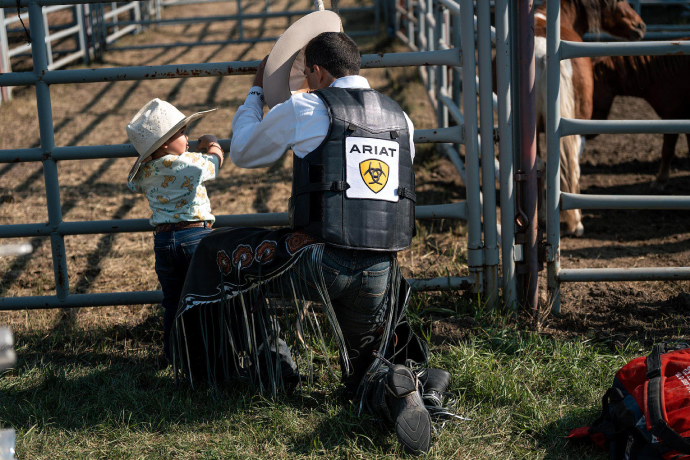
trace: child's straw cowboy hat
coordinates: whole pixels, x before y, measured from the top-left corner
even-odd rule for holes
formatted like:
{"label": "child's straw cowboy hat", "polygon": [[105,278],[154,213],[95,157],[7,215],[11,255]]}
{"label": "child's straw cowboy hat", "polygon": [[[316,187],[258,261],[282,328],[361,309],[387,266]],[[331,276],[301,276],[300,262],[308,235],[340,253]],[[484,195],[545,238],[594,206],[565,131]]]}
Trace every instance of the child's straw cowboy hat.
{"label": "child's straw cowboy hat", "polygon": [[286,30],[279,38],[272,49],[265,66],[264,75],[264,92],[265,100],[269,108],[288,100],[292,94],[303,87],[305,83],[304,71],[305,67],[304,54],[304,49],[310,40],[324,32],[342,32],[341,18],[334,11],[322,10],[308,14],[297,21]]}
{"label": "child's straw cowboy hat", "polygon": [[128,182],[133,179],[140,167],[141,163],[158,149],[164,143],[178,131],[191,122],[217,109],[213,109],[196,113],[187,117],[170,103],[156,98],[147,103],[132,119],[126,128],[127,134],[129,139],[139,154],[139,158],[132,168],[128,176]]}

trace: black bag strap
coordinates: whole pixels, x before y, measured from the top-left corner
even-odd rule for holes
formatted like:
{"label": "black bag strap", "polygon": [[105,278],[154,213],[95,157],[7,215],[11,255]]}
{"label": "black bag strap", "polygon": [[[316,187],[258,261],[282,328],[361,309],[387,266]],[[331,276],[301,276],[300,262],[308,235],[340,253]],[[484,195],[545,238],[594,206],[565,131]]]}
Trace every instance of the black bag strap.
{"label": "black bag strap", "polygon": [[311,183],[307,185],[300,187],[296,190],[294,196],[298,196],[306,193],[317,192],[327,192],[325,191],[341,192],[346,190],[350,188],[350,185],[345,181],[334,181],[332,182],[323,182]]}
{"label": "black bag strap", "polygon": [[661,404],[662,395],[661,374],[661,355],[665,353],[667,348],[665,343],[661,343],[654,346],[653,350],[646,360],[647,370],[647,376],[649,380],[647,394],[647,401],[650,417],[650,424],[652,428],[652,434],[663,441],[663,444],[681,453],[690,455],[690,442],[681,436],[670,427],[664,419]]}
{"label": "black bag strap", "polygon": [[[602,433],[606,435],[612,435],[624,432],[628,429],[634,427],[636,423],[635,417],[632,411],[626,407],[623,401],[625,397],[620,389],[615,387],[610,387],[602,398],[602,414],[594,421],[589,430],[590,434],[595,433]],[[612,419],[611,412],[615,417],[615,423]]]}
{"label": "black bag strap", "polygon": [[416,202],[416,193],[412,189],[404,187],[399,187],[398,190],[398,194],[399,198],[405,198],[410,200],[414,202]]}
{"label": "black bag strap", "polygon": [[647,371],[646,375],[647,379],[651,381],[653,378],[660,377],[661,373],[661,355],[666,352],[666,343],[660,343],[655,345],[651,353],[646,359],[646,365]]}

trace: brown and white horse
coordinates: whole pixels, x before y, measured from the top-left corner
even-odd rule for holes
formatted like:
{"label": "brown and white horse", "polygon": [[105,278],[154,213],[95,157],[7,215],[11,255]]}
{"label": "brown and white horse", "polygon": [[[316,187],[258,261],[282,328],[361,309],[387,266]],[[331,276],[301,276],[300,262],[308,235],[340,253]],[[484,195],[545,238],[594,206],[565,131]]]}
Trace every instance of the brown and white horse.
{"label": "brown and white horse", "polygon": [[[582,42],[585,33],[603,31],[626,40],[639,40],[643,38],[646,28],[645,24],[626,0],[561,0],[561,39],[576,42]],[[592,60],[588,58],[577,58],[561,62],[561,117],[568,118],[591,119],[593,110],[593,95],[594,81]],[[545,127],[546,110],[546,6],[544,3],[535,10],[535,56],[536,70],[535,79],[537,114],[537,130],[543,132]],[[580,193],[579,181],[580,175],[579,158],[583,145],[583,139],[579,136],[561,137],[560,147],[561,165],[561,192]],[[580,209],[561,212],[565,233],[580,236],[584,233]]]}
{"label": "brown and white horse", "polygon": [[[690,78],[690,57],[672,55],[642,56],[604,57],[594,59],[594,98],[593,119],[607,119],[615,95],[640,97],[647,101],[662,119],[690,119],[690,86],[686,84],[686,78]],[[668,181],[671,161],[674,157],[678,133],[664,134],[660,168],[655,182],[651,183],[653,189],[662,190]],[[690,134],[685,135],[690,145]]]}

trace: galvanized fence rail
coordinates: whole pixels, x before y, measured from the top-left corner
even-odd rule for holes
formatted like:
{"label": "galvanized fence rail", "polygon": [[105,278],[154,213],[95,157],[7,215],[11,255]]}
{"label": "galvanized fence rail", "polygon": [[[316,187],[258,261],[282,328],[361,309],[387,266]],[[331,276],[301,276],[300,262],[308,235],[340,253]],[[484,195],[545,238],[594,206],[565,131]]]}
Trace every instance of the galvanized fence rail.
{"label": "galvanized fence rail", "polygon": [[[162,291],[120,292],[89,294],[71,294],[69,285],[64,237],[70,235],[152,231],[147,219],[135,219],[64,222],[61,207],[57,161],[131,157],[137,156],[132,145],[55,146],[49,85],[74,83],[245,75],[254,73],[260,61],[243,61],[197,64],[146,66],[91,69],[49,70],[46,46],[37,46],[46,40],[41,7],[76,4],[68,0],[19,0],[20,6],[28,6],[30,31],[34,38],[32,46],[33,71],[0,74],[0,86],[35,85],[41,147],[0,150],[0,163],[19,162],[42,162],[47,199],[48,223],[25,223],[0,226],[0,238],[39,236],[50,237],[56,295],[0,298],[0,310],[32,309],[158,303],[162,298]],[[481,237],[481,218],[479,151],[476,92],[473,86],[463,94],[465,124],[415,131],[414,142],[445,143],[455,145],[466,144],[468,199],[461,202],[417,207],[417,218],[422,219],[469,219],[470,231],[468,243],[471,275],[411,281],[415,290],[469,289],[479,293],[483,288],[482,278],[488,278],[489,291],[484,290],[484,296],[496,298],[498,251],[496,246],[495,201],[485,193],[484,218],[484,243]],[[442,83],[443,68],[461,68],[471,86],[476,81],[472,0],[462,0],[460,4],[462,26],[460,44],[471,52],[461,53],[461,47],[404,53],[362,55],[362,68],[372,68],[407,66],[430,66]],[[288,224],[287,213],[258,214],[217,216],[217,226],[275,226]],[[491,167],[484,171],[484,180],[493,186],[492,109],[483,114],[485,144],[491,146]],[[485,58],[490,52],[487,8],[478,15],[487,31],[479,33],[480,48]],[[16,8],[16,0],[0,0],[0,8]],[[503,123],[509,123],[509,107],[503,106]],[[224,139],[219,142],[227,150],[232,140]],[[482,74],[482,82],[487,78],[490,89],[490,66],[487,74]],[[97,4],[99,0],[87,0],[80,3]],[[491,100],[484,98],[486,104],[491,108]],[[479,68],[487,72],[486,63]],[[507,11],[507,0],[501,2]],[[190,141],[190,146],[195,149],[196,143]],[[504,81],[503,91],[509,91]]]}
{"label": "galvanized fence rail", "polygon": [[[228,3],[228,0],[154,0],[154,7],[155,15],[147,19],[127,22],[120,22],[120,25],[150,25],[158,27],[182,24],[195,24],[213,22],[230,22],[237,28],[236,38],[229,40],[211,40],[187,41],[163,44],[157,43],[142,45],[118,46],[109,46],[109,50],[125,50],[219,45],[223,44],[269,42],[276,41],[278,37],[270,36],[248,37],[245,32],[244,21],[260,19],[287,18],[306,15],[313,10],[287,10],[271,11],[272,3],[268,0],[230,0],[230,2],[236,4],[236,13],[219,15],[176,18],[163,18],[163,7],[183,5],[222,3]],[[369,13],[374,16],[373,26],[367,30],[349,31],[349,35],[354,36],[373,35],[378,33],[380,25],[380,0],[373,0],[373,5],[343,8],[338,9],[340,14]]]}
{"label": "galvanized fence rail", "polygon": [[[147,2],[134,1],[125,3],[109,2],[107,10],[104,5],[62,4],[41,7],[48,70],[60,69],[80,59],[87,63],[102,53],[106,45],[114,42],[126,34],[141,31],[143,19],[141,5]],[[14,8],[18,9],[18,14],[6,16],[4,8],[0,8],[0,73],[7,73],[12,71],[11,59],[20,56],[30,56],[33,48],[25,31],[23,23],[29,21],[29,13],[15,3]],[[50,15],[60,11],[69,11],[72,15],[71,22],[64,24],[54,24]],[[0,102],[12,100],[12,87],[2,86]],[[54,43],[72,39],[75,47],[66,49],[53,49]],[[26,40],[18,44],[11,44],[9,38],[13,33],[21,35]],[[132,21],[124,23],[119,19],[123,15],[128,15]],[[31,34],[35,41],[37,36]]]}
{"label": "galvanized fence rail", "polygon": [[[690,36],[690,24],[648,24],[644,40],[673,40],[671,39]],[[687,14],[690,16],[690,1],[686,0],[630,0],[629,2],[643,19],[646,20],[646,16],[643,11],[643,5],[647,11],[652,8],[665,8],[671,6],[681,7],[685,9]]]}
{"label": "galvanized fence rail", "polygon": [[560,252],[560,211],[572,209],[643,209],[690,210],[690,196],[623,196],[570,194],[561,192],[559,176],[560,164],[560,137],[570,135],[640,133],[690,133],[690,120],[599,121],[560,118],[560,61],[580,57],[651,55],[675,54],[690,55],[690,42],[683,41],[590,43],[562,41],[560,37],[560,0],[547,0],[547,108],[546,131],[547,155],[547,234],[546,255],[549,298],[552,303],[552,311],[560,313],[560,284],[564,282],[683,280],[690,280],[690,267],[603,268],[571,269],[561,267]]}
{"label": "galvanized fence rail", "polygon": [[[312,10],[271,11],[271,0],[232,0],[236,5],[237,12],[232,14],[163,19],[163,7],[210,3],[228,3],[228,0],[147,0],[130,2],[107,2],[88,4],[68,4],[57,2],[43,7],[48,63],[48,70],[59,69],[81,58],[88,64],[93,59],[100,59],[105,50],[123,50],[207,46],[275,41],[278,37],[261,36],[257,37],[246,37],[243,21],[277,18],[288,18],[307,15]],[[231,22],[236,26],[237,35],[236,39],[187,41],[138,45],[112,45],[126,34],[140,31],[147,26],[159,27],[180,24],[196,24],[210,22]],[[0,8],[0,73],[10,72],[12,68],[10,59],[16,56],[31,53],[30,43],[21,44],[11,48],[7,38],[9,27],[29,18],[26,10],[19,15],[4,18],[4,10]],[[377,34],[380,28],[381,12],[380,0],[374,0],[372,5],[339,9],[340,14],[370,13],[373,17],[372,27],[367,30],[350,31],[350,35],[357,36]],[[73,9],[74,21],[68,28],[50,26],[48,17],[50,13],[67,9]],[[74,35],[77,48],[54,62],[53,54],[66,54],[52,51],[51,43]],[[11,99],[12,87],[2,87],[0,103]],[[121,19],[123,14],[129,14],[128,20]],[[18,8],[16,1],[11,7]]]}

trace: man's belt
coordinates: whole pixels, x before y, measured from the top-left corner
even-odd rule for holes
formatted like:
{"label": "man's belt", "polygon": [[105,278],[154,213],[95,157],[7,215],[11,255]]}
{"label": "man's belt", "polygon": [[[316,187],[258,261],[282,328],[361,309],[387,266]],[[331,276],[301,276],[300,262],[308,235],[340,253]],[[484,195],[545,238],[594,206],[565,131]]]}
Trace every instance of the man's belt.
{"label": "man's belt", "polygon": [[183,222],[162,224],[155,226],[154,231],[154,235],[160,234],[160,233],[172,231],[181,230],[192,228],[211,228],[211,224],[207,221],[185,221]]}
{"label": "man's belt", "polygon": [[[336,192],[340,192],[348,190],[350,186],[346,181],[335,181],[333,182],[327,182],[311,183],[298,188],[295,190],[293,196],[298,196],[306,193],[331,191]],[[399,198],[408,199],[416,203],[416,193],[411,189],[404,187],[400,187],[397,189]]]}

